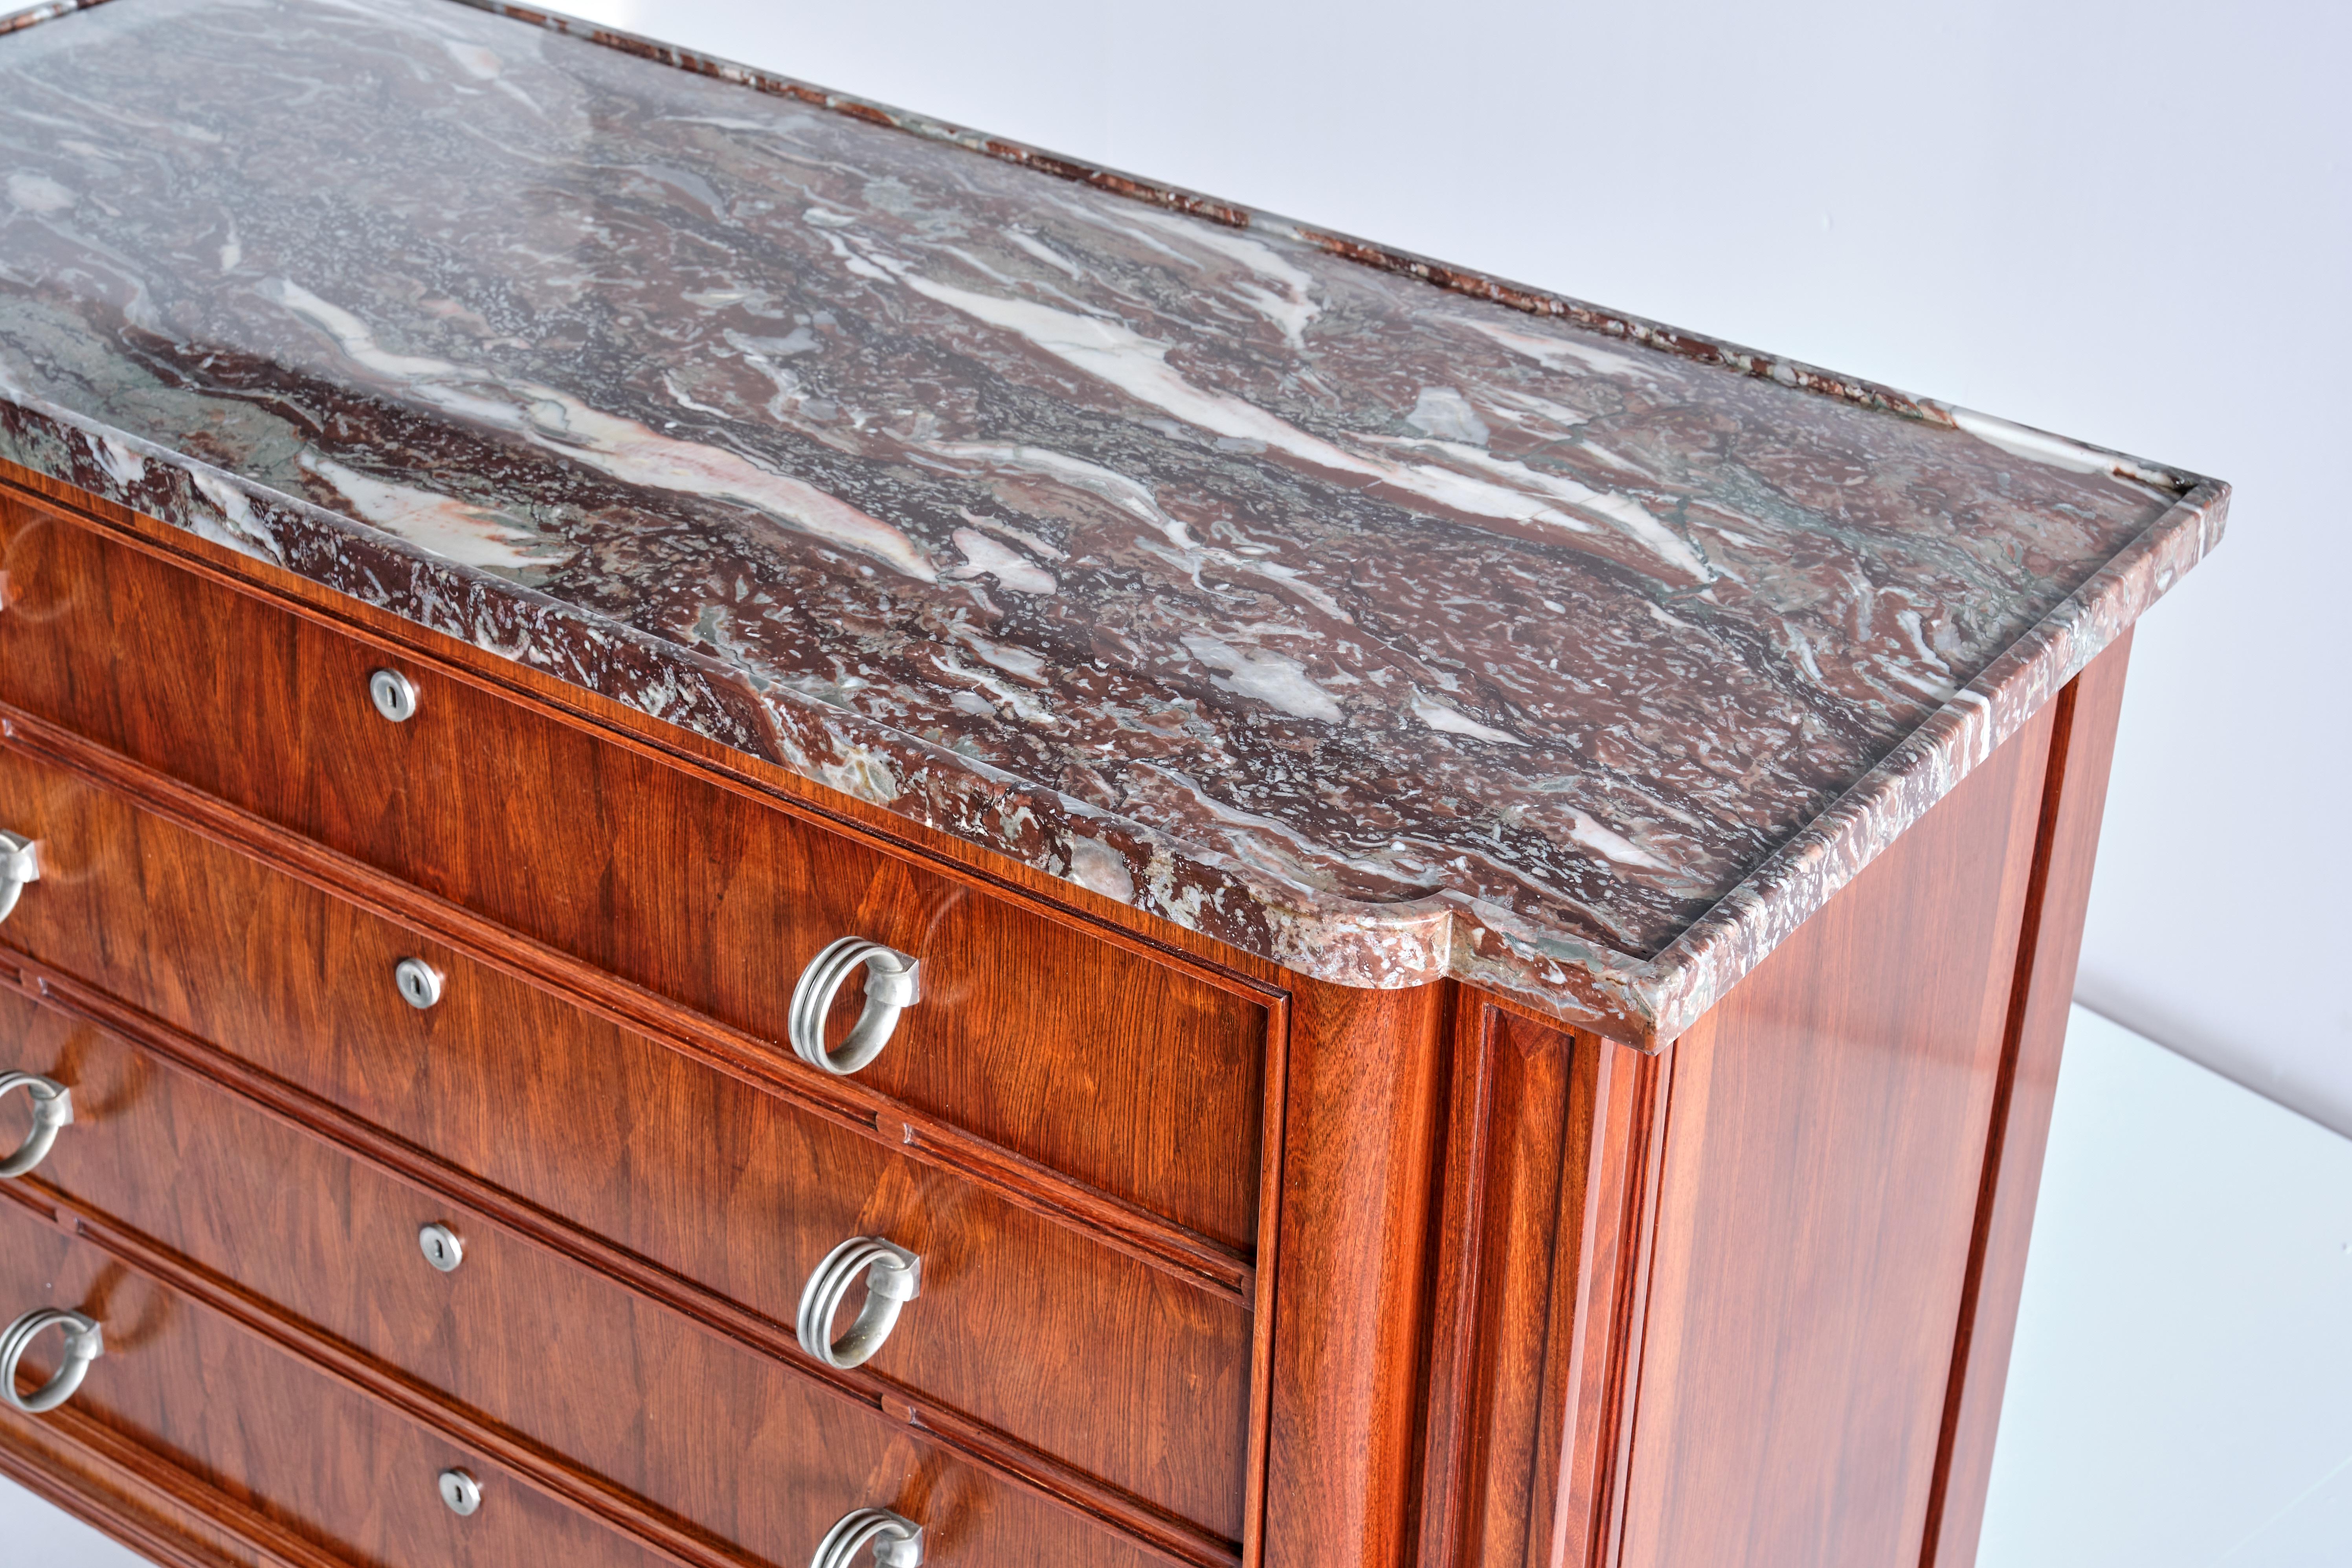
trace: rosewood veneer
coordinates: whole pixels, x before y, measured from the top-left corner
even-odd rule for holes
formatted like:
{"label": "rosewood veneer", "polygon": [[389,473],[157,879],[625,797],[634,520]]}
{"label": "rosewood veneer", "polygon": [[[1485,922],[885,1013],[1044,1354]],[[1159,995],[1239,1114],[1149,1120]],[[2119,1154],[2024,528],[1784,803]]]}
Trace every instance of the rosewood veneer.
{"label": "rosewood veneer", "polygon": [[1973,1556],[2134,622],[2220,539],[2225,485],[561,16],[446,0],[111,0],[0,18],[0,1470],[179,1568],[1175,1565],[1190,1568],[1962,1568]]}

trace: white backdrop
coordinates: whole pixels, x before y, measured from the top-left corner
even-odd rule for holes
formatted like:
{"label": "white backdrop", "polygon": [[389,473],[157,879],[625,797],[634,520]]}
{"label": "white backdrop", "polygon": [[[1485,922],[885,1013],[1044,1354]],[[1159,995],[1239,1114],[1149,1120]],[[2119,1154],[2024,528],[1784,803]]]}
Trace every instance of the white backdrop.
{"label": "white backdrop", "polygon": [[568,0],[574,12],[666,39],[2233,480],[2238,489],[2228,542],[2147,620],[2137,640],[2079,985],[2090,1006],[2352,1134],[2351,792],[2337,539],[2352,334],[2351,6],[1996,0],[1961,8],[1810,0],[1622,5],[1306,0],[1141,5],[1090,0],[821,5],[794,0]]}

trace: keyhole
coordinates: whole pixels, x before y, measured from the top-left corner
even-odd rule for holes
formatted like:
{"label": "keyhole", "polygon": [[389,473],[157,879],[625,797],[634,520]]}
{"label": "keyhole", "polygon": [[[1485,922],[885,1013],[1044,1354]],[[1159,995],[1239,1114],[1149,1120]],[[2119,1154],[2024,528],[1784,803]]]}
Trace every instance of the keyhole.
{"label": "keyhole", "polygon": [[471,1474],[461,1468],[450,1468],[441,1472],[436,1479],[437,1488],[444,1502],[452,1512],[461,1517],[468,1517],[478,1510],[481,1501],[481,1490],[478,1483]]}
{"label": "keyhole", "polygon": [[369,690],[372,702],[382,717],[392,722],[403,722],[414,716],[417,708],[417,692],[412,682],[396,671],[379,668],[369,677]]}
{"label": "keyhole", "polygon": [[399,961],[395,966],[395,984],[400,994],[410,1005],[420,1010],[433,1007],[440,998],[444,978],[440,971],[418,958],[410,957]]}
{"label": "keyhole", "polygon": [[462,1261],[463,1242],[448,1226],[436,1221],[422,1226],[417,1236],[420,1248],[428,1263],[437,1270],[446,1273],[455,1270]]}

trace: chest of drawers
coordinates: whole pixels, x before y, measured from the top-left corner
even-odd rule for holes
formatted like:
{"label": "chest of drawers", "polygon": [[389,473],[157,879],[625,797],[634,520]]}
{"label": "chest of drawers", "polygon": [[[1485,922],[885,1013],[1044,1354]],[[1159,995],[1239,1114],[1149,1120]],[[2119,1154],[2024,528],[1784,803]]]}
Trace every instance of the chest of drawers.
{"label": "chest of drawers", "polygon": [[2225,486],[649,43],[444,0],[115,0],[0,29],[0,1469],[171,1564],[1182,1565],[1218,1568],[1965,1564],[1972,1554],[2133,621],[2220,537]]}

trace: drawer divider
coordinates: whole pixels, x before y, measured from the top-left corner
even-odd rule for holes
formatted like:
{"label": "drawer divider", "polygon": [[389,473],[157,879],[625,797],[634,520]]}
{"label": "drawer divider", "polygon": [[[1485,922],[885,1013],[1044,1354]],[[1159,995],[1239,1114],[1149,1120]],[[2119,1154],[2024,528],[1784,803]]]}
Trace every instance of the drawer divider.
{"label": "drawer divider", "polygon": [[19,710],[0,703],[0,743],[135,804],[140,808],[383,919],[444,944],[584,1012],[645,1037],[749,1086],[984,1187],[1029,1212],[1083,1231],[1092,1239],[1246,1309],[1255,1303],[1254,1260],[1180,1224],[1049,1169],[1011,1150],[799,1062],[788,1048],[725,1025],[398,879]]}
{"label": "drawer divider", "polygon": [[[793,1329],[562,1219],[210,1044],[51,970],[21,959],[17,988],[32,999],[97,1026],[174,1070],[226,1089],[265,1115],[331,1145],[395,1180],[424,1189],[491,1227],[652,1301],[706,1332],[777,1363],[866,1412],[914,1428],[941,1447],[1054,1502],[1120,1530],[1174,1562],[1211,1568],[1239,1563],[1237,1545],[951,1407],[938,1405],[875,1373],[824,1368],[800,1348]],[[97,1243],[131,1266],[187,1291],[271,1340],[338,1374],[346,1361],[366,1365],[371,1376],[413,1390],[418,1386],[194,1263],[45,1185],[4,1184],[0,1192],[54,1228]],[[439,1426],[431,1412],[390,1400],[406,1416]],[[364,1393],[383,1397],[374,1381],[346,1377]],[[427,1391],[415,1396],[438,1408],[441,1396]]]}

